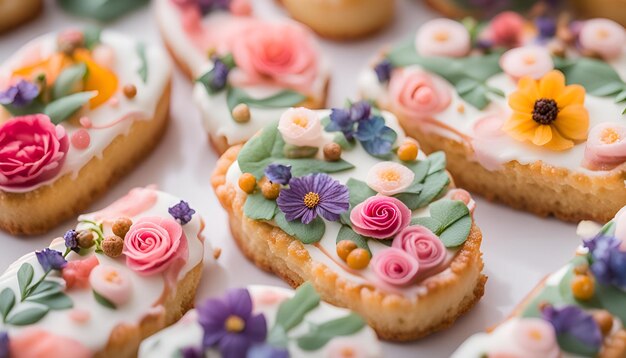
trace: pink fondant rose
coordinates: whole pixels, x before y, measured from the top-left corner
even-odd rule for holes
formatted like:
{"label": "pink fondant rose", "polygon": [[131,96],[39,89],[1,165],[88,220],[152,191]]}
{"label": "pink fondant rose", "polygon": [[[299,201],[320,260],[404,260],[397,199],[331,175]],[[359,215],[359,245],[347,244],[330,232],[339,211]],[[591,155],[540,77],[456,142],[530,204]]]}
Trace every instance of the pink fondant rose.
{"label": "pink fondant rose", "polygon": [[295,89],[300,92],[308,92],[318,72],[318,53],[312,36],[309,31],[297,24],[289,22],[278,23],[252,22],[247,26],[243,27],[236,37],[232,47],[232,53],[238,69],[232,73],[230,79],[235,84],[259,84],[272,82]]}
{"label": "pink fondant rose", "polygon": [[375,254],[372,260],[372,268],[375,274],[383,281],[390,284],[400,286],[410,284],[415,278],[419,269],[419,262],[409,254],[397,248],[388,248],[390,249],[385,249]]}
{"label": "pink fondant rose", "polygon": [[611,20],[599,18],[589,20],[584,22],[580,31],[579,37],[579,41],[582,48],[597,53],[606,59],[612,59],[621,55],[626,43],[626,30],[619,24]]}
{"label": "pink fondant rose", "polygon": [[419,54],[423,56],[461,57],[466,55],[470,49],[470,35],[467,29],[461,23],[449,19],[441,18],[429,21],[421,26],[416,35],[416,49]]}
{"label": "pink fondant rose", "polygon": [[491,39],[496,46],[511,47],[519,46],[523,38],[524,18],[520,15],[511,11],[506,11],[494,17],[491,22],[488,31]]}
{"label": "pink fondant rose", "polygon": [[13,118],[0,126],[0,188],[9,191],[19,189],[23,189],[50,179],[59,173],[69,147],[69,140],[63,127],[52,123],[47,115],[37,114]]}
{"label": "pink fondant rose", "polygon": [[319,146],[322,135],[322,131],[321,122],[316,112],[306,108],[300,107],[298,108],[290,108],[283,113],[279,121],[278,129],[286,143],[297,146]]}
{"label": "pink fondant rose", "polygon": [[593,170],[610,170],[623,163],[626,162],[626,125],[618,123],[609,122],[605,122],[597,125],[592,128],[589,134],[585,149],[585,154],[583,164],[586,168]]}
{"label": "pink fondant rose", "polygon": [[400,249],[406,252],[416,259],[419,263],[419,269],[423,271],[435,268],[442,264],[446,257],[446,250],[440,239],[426,227],[418,225],[414,225],[406,228],[397,234],[392,243],[392,247]]}
{"label": "pink fondant rose", "polygon": [[168,218],[154,217],[145,217],[138,220],[132,225],[125,238],[123,253],[126,257],[126,264],[132,269],[142,275],[150,275],[164,271],[182,254],[187,254],[187,240],[180,224],[173,220]]}
{"label": "pink fondant rose", "polygon": [[399,200],[393,197],[381,196],[374,196],[367,199],[363,202],[355,206],[350,214],[350,218],[354,231],[361,235],[379,239],[387,239],[391,238],[401,230],[409,225],[411,218],[411,212],[409,208]]}
{"label": "pink fondant rose", "polygon": [[390,99],[393,106],[401,115],[412,118],[427,118],[444,110],[449,106],[451,99],[450,90],[447,83],[442,79],[419,69],[401,69],[393,72],[389,87],[390,93]]}
{"label": "pink fondant rose", "polygon": [[554,65],[550,54],[545,47],[535,46],[527,46],[512,49],[504,53],[500,59],[500,65],[504,72],[515,80],[519,80],[521,77],[528,76],[538,80],[553,69]]}

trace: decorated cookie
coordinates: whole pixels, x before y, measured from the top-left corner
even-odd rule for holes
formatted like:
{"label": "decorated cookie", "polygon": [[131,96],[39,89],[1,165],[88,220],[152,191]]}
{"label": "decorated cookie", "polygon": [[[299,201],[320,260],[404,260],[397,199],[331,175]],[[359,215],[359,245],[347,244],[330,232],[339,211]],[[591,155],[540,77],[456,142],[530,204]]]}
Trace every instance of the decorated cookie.
{"label": "decorated cookie", "polygon": [[28,254],[14,262],[0,278],[0,350],[3,356],[19,358],[24,357],[76,358],[85,357],[134,357],[142,339],[175,322],[192,306],[202,270],[204,240],[201,233],[205,223],[186,202],[149,187],[132,189],[127,195],[100,211],[79,216],[76,228],[66,232],[62,238],[55,239],[48,248]]}
{"label": "decorated cookie", "polygon": [[442,151],[425,156],[416,141],[406,136],[392,114],[373,110],[367,102],[357,102],[342,108],[316,111],[303,108],[293,108],[285,111],[277,122],[268,126],[244,145],[231,148],[219,160],[212,182],[219,200],[228,213],[233,237],[245,255],[262,268],[274,272],[294,287],[310,280],[325,301],[359,312],[383,339],[402,341],[416,339],[448,326],[460,315],[472,307],[482,295],[486,278],[480,273],[483,266],[480,249],[482,235],[471,218],[475,203],[466,191],[452,188],[446,169],[446,158]]}
{"label": "decorated cookie", "polygon": [[586,219],[608,221],[626,203],[626,189],[623,178],[626,159],[625,145],[626,73],[626,30],[610,20],[598,19],[570,23],[562,19],[539,18],[533,25],[513,13],[505,13],[474,29],[449,19],[437,19],[425,23],[411,40],[397,45],[375,60],[372,67],[363,72],[360,81],[362,94],[397,115],[407,133],[419,139],[426,152],[442,150],[448,154],[450,170],[459,186],[514,207],[571,221]]}
{"label": "decorated cookie", "polygon": [[215,356],[231,357],[382,357],[381,347],[374,332],[359,315],[320,301],[320,296],[310,283],[304,283],[296,291],[270,286],[250,286],[246,288],[231,289],[223,297],[208,299],[198,305],[196,310],[190,311],[175,325],[153,336],[142,344],[139,354],[139,358],[158,357],[166,358]]}
{"label": "decorated cookie", "polygon": [[280,2],[293,18],[307,25],[322,36],[340,40],[357,38],[374,33],[390,23],[394,16],[395,0],[361,0],[357,1],[347,0],[280,0]]}
{"label": "decorated cookie", "polygon": [[615,218],[598,231],[597,224],[584,222],[579,225],[579,233],[591,239],[584,240],[575,258],[562,268],[542,281],[515,310],[512,316],[489,333],[477,334],[467,340],[452,357],[459,358],[502,357],[626,357],[626,331],[623,326],[626,321],[626,210],[621,210]]}
{"label": "decorated cookie", "polygon": [[196,81],[192,97],[202,113],[203,122],[213,146],[220,154],[233,145],[243,143],[261,128],[275,119],[287,108],[297,105],[313,108],[322,108],[325,103],[330,72],[328,63],[321,54],[313,34],[301,25],[289,20],[262,20],[252,16],[251,2],[247,0],[231,0],[214,2],[169,0],[157,0],[156,4],[157,16],[163,38],[172,55],[187,74]]}
{"label": "decorated cookie", "polygon": [[23,0],[19,1],[0,1],[0,33],[10,30],[34,18],[42,11],[43,5],[43,0]]}
{"label": "decorated cookie", "polygon": [[133,167],[155,147],[166,127],[169,105],[171,66],[165,54],[157,49],[115,33],[90,28],[83,31],[69,30],[40,37],[27,44],[0,67],[0,228],[16,234],[42,233],[78,213]]}

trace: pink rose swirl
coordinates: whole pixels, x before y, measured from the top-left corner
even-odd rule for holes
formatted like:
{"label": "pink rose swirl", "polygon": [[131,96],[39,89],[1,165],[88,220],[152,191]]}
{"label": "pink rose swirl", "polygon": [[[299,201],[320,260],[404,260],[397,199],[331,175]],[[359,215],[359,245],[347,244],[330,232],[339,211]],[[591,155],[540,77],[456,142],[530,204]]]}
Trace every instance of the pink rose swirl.
{"label": "pink rose swirl", "polygon": [[391,101],[395,109],[399,111],[404,116],[412,118],[429,118],[436,114],[441,112],[447,108],[451,102],[451,98],[449,86],[444,80],[421,70],[406,70],[402,69],[393,72],[389,87]]}
{"label": "pink rose swirl", "polygon": [[439,238],[426,227],[418,225],[414,225],[405,228],[401,232],[397,234],[392,243],[392,247],[400,249],[406,252],[416,259],[419,263],[420,272],[435,268],[442,264],[445,260],[447,251]]}
{"label": "pink rose swirl", "polygon": [[375,254],[371,262],[373,271],[379,278],[387,283],[398,286],[402,286],[411,283],[415,278],[419,270],[419,263],[414,257],[398,248],[389,248]]}
{"label": "pink rose swirl", "polygon": [[361,235],[378,239],[387,239],[391,238],[402,229],[409,225],[411,217],[411,211],[406,205],[396,198],[384,196],[374,196],[367,199],[354,207],[350,215],[350,219],[354,231]]}

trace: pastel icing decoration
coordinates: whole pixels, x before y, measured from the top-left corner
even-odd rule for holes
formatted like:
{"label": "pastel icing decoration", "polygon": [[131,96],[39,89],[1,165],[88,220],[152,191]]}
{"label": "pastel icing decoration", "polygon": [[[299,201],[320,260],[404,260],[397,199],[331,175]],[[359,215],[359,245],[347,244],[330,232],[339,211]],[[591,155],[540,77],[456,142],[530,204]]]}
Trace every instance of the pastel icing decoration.
{"label": "pastel icing decoration", "polygon": [[424,56],[460,57],[466,55],[470,48],[470,35],[466,28],[458,22],[452,20],[440,18],[429,21],[422,25],[416,35],[415,44],[418,53]]}
{"label": "pastel icing decoration", "polygon": [[406,205],[396,198],[384,196],[374,196],[367,199],[354,207],[350,215],[350,219],[356,232],[362,235],[379,239],[387,239],[391,238],[397,233],[408,225],[410,221],[411,212]]}
{"label": "pastel icing decoration", "polygon": [[375,165],[369,170],[366,181],[369,187],[382,195],[391,196],[403,192],[412,184],[415,177],[415,173],[405,166],[394,162],[382,162]]}
{"label": "pastel icing decoration", "polygon": [[[397,234],[393,240],[392,247],[400,249],[412,255],[419,263],[419,269],[423,271],[436,268],[443,263],[446,257],[446,250],[440,239],[427,228],[419,225],[413,225],[407,227]],[[452,199],[459,198],[459,195],[455,195]]]}
{"label": "pastel icing decoration", "polygon": [[580,45],[585,49],[595,52],[607,59],[614,59],[623,54],[624,45],[626,42],[626,30],[619,24],[609,19],[598,18],[585,21],[580,29],[579,38]]}
{"label": "pastel icing decoration", "polygon": [[321,124],[316,112],[305,108],[292,108],[287,110],[281,115],[278,127],[286,143],[298,146],[315,146],[321,138],[322,131]]}
{"label": "pastel icing decoration", "polygon": [[500,65],[505,73],[514,79],[518,80],[523,77],[527,76],[536,80],[541,78],[554,68],[554,65],[550,54],[546,48],[537,46],[528,46],[511,49],[507,51],[500,59]]}
{"label": "pastel icing decoration", "polygon": [[415,278],[419,270],[419,262],[413,257],[401,249],[391,248],[382,251],[373,257],[372,263],[373,269],[377,276],[382,280],[391,284],[401,286],[411,283]]}
{"label": "pastel icing decoration", "polygon": [[389,87],[390,91],[391,101],[400,114],[410,117],[422,117],[426,118],[441,112],[447,108],[451,101],[450,89],[444,81],[423,71],[417,70],[400,70],[393,73],[391,79]]}

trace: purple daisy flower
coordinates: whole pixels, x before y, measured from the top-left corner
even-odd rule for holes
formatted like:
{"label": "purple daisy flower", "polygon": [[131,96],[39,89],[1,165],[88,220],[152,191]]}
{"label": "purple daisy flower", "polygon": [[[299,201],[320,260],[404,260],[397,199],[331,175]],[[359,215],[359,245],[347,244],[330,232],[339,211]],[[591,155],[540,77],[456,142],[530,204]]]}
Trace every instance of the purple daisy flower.
{"label": "purple daisy flower", "polygon": [[592,261],[590,268],[596,278],[600,283],[608,285],[613,285],[626,290],[626,252],[620,250],[621,241],[615,237],[599,235],[590,240],[585,240],[583,245],[588,248]]}
{"label": "purple daisy flower", "polygon": [[62,253],[58,251],[51,249],[47,248],[41,251],[36,251],[36,256],[39,263],[42,267],[45,273],[52,270],[62,270],[68,264]]}
{"label": "purple daisy flower", "polygon": [[300,219],[302,223],[308,224],[312,221],[319,215],[327,220],[332,221],[338,220],[341,214],[349,209],[349,192],[347,187],[328,175],[323,173],[317,173],[292,179],[288,189],[281,190],[279,196],[276,201],[279,208],[285,215],[286,219],[289,221]]}
{"label": "purple daisy flower", "polygon": [[11,105],[15,107],[24,107],[30,104],[39,94],[39,87],[35,84],[21,79],[18,83],[8,88],[4,91],[0,92],[0,104],[5,105]]}
{"label": "purple daisy flower", "polygon": [[198,307],[198,321],[204,330],[203,347],[208,348],[217,347],[224,358],[232,358],[245,357],[251,346],[264,342],[267,334],[267,325],[265,317],[261,314],[252,315],[252,299],[247,289],[231,289],[223,299],[209,299],[203,304]]}
{"label": "purple daisy flower", "polygon": [[273,183],[277,183],[283,185],[288,184],[292,177],[291,170],[291,166],[288,165],[276,164],[273,163],[268,165],[264,171],[267,178]]}
{"label": "purple daisy flower", "polygon": [[182,225],[184,225],[191,221],[193,214],[195,214],[195,210],[189,207],[188,203],[182,200],[179,203],[169,208],[168,209],[168,213],[178,221]]}
{"label": "purple daisy flower", "polygon": [[597,324],[592,315],[588,313],[579,307],[574,305],[568,305],[561,308],[556,308],[551,305],[547,305],[542,310],[543,319],[551,323],[553,326],[557,335],[567,334],[575,338],[585,345],[594,350],[599,349],[602,343],[602,334]]}

